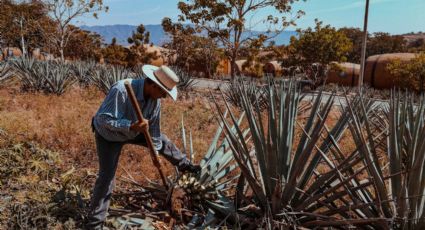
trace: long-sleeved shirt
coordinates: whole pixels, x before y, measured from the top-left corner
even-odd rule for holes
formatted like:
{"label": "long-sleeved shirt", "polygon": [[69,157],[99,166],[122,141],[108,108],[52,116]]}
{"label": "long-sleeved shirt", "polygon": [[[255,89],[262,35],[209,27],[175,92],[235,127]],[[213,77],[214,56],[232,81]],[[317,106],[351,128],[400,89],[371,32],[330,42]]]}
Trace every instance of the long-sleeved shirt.
{"label": "long-sleeved shirt", "polygon": [[99,109],[94,118],[94,126],[97,132],[104,138],[109,141],[118,142],[123,142],[132,140],[140,133],[130,130],[131,124],[138,121],[136,113],[127,94],[127,93],[124,83],[126,81],[130,81],[137,100],[141,109],[144,118],[149,121],[149,132],[152,138],[153,143],[156,150],[160,150],[162,147],[160,127],[160,100],[158,99],[144,98],[143,92],[144,84],[144,79],[125,79],[117,82],[112,86],[108,94]]}

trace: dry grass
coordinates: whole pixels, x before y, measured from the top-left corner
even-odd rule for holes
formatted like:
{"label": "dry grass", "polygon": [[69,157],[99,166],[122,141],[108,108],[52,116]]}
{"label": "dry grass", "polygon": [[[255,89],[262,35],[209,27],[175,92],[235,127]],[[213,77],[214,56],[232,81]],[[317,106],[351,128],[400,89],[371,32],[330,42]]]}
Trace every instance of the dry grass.
{"label": "dry grass", "polygon": [[[93,134],[90,127],[91,119],[99,107],[104,97],[102,93],[94,88],[86,89],[75,88],[61,96],[27,93],[21,93],[17,86],[0,88],[0,129],[7,133],[8,137],[15,142],[33,141],[45,148],[60,152],[63,161],[62,168],[66,169],[72,166],[78,169],[89,169],[95,172],[97,168],[97,158]],[[186,99],[173,102],[169,99],[163,100],[162,111],[161,129],[178,147],[182,147],[181,140],[181,120],[184,115],[186,129],[192,131],[194,149],[197,154],[195,159],[199,160],[201,153],[205,152],[217,126],[217,123],[206,100],[195,93]],[[159,178],[152,164],[147,150],[138,146],[126,145],[121,155],[118,172],[119,176],[125,170],[132,174],[136,180],[143,183],[145,174],[148,178]],[[173,171],[171,164],[166,164],[166,174],[170,175]],[[0,146],[7,144],[5,140],[0,139]]]}

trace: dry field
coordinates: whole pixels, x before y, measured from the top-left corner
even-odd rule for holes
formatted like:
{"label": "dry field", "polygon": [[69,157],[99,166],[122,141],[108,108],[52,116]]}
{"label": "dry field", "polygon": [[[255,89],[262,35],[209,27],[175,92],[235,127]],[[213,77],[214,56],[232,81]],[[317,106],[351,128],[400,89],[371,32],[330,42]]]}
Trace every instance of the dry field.
{"label": "dry field", "polygon": [[[40,93],[22,93],[17,85],[12,85],[0,88],[0,153],[3,161],[0,166],[1,176],[7,176],[0,181],[0,229],[11,228],[11,222],[14,226],[19,222],[29,223],[33,219],[41,212],[37,205],[43,209],[58,193],[65,186],[73,197],[71,201],[58,206],[66,209],[65,214],[74,217],[84,213],[83,209],[78,212],[72,201],[77,200],[75,195],[80,191],[83,198],[88,202],[97,169],[97,159],[94,138],[90,125],[92,116],[95,114],[105,95],[95,88],[81,89],[76,87],[61,96],[47,95]],[[197,163],[209,146],[209,142],[214,134],[218,124],[210,109],[210,104],[200,93],[194,92],[183,96],[176,103],[168,99],[163,100],[162,111],[161,130],[182,150],[181,120],[184,118],[187,135],[192,131],[194,158]],[[147,185],[147,179],[160,180],[156,169],[152,163],[147,149],[133,145],[126,145],[121,154],[116,178],[127,177],[140,184]],[[174,168],[162,157],[165,175],[175,175]],[[71,222],[64,225],[64,229],[72,229],[81,224],[76,225]],[[33,205],[33,210],[25,210],[20,204]],[[15,152],[16,158],[6,151]],[[117,186],[122,187],[119,180]],[[22,221],[21,215],[26,216]]]}
{"label": "dry field", "polygon": [[[7,135],[7,139],[2,137],[0,144],[2,148],[11,141],[15,143],[24,142],[35,142],[44,148],[59,152],[63,162],[60,168],[67,169],[73,166],[78,169],[87,169],[95,171],[97,167],[97,159],[94,138],[90,125],[91,119],[99,107],[104,97],[102,93],[93,88],[89,89],[75,88],[61,96],[47,95],[40,93],[21,93],[18,88],[11,86],[0,89],[0,126],[3,136]],[[176,102],[169,99],[164,100],[162,105],[161,130],[181,149],[181,121],[183,116],[186,129],[191,130],[193,138],[193,147],[196,154],[205,152],[217,126],[217,122],[210,110],[210,106],[207,100],[200,96],[200,93],[194,93]],[[157,178],[156,170],[151,163],[148,151],[144,148],[138,146],[126,145],[120,159],[118,175],[122,173],[123,167],[139,181],[143,182],[145,174],[148,178]],[[171,165],[167,164],[166,174],[172,173]],[[197,154],[194,159],[199,159],[201,155]]]}

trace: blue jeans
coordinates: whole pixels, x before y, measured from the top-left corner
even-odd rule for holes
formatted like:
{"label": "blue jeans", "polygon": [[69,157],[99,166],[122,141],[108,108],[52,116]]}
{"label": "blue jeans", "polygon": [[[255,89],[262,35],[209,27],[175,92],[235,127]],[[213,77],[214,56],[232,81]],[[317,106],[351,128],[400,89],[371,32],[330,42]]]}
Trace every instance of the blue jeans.
{"label": "blue jeans", "polygon": [[[122,147],[126,144],[135,144],[147,147],[146,140],[143,134],[138,135],[135,139],[127,142],[112,142],[105,139],[98,133],[94,130],[95,134],[96,144],[99,162],[99,170],[98,177],[95,184],[92,195],[87,227],[93,227],[101,225],[105,221],[107,214],[114,185],[114,179]],[[189,163],[185,155],[181,153],[179,149],[164,135],[161,135],[161,139],[163,146],[158,152],[174,165],[181,166]]]}

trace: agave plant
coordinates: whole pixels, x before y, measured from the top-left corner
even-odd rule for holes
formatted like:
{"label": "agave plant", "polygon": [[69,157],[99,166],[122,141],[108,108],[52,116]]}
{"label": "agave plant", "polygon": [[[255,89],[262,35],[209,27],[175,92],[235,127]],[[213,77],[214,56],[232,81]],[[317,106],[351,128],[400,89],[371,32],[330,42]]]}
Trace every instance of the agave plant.
{"label": "agave plant", "polygon": [[37,61],[30,57],[23,57],[11,60],[11,65],[18,78],[19,78],[21,82],[21,86],[24,91],[37,91],[42,89],[44,85],[44,79],[34,75],[33,72],[35,66],[37,65]]}
{"label": "agave plant", "polygon": [[74,84],[77,80],[73,75],[71,70],[71,66],[67,64],[54,61],[48,61],[44,62],[39,62],[33,72],[33,73],[37,78],[44,79],[44,83],[43,90],[46,93],[53,93],[59,95],[63,94],[68,88]]}
{"label": "agave plant", "polygon": [[246,81],[244,79],[240,78],[234,78],[229,82],[224,90],[224,93],[226,97],[226,100],[230,102],[232,104],[238,107],[242,107],[242,104],[241,99],[238,93],[238,89],[241,87],[244,87],[246,92],[247,92],[249,100],[253,102],[258,102],[260,106],[259,106],[261,110],[265,109],[267,105],[267,100],[264,89],[263,87],[257,85],[257,84],[254,80],[250,80]]}
{"label": "agave plant", "polygon": [[[211,143],[209,148],[199,164],[202,168],[199,174],[190,176],[188,180],[198,187],[193,186],[194,190],[188,192],[191,193],[199,193],[203,195],[200,200],[207,201],[206,205],[217,212],[224,211],[227,216],[229,210],[234,210],[227,197],[236,184],[235,182],[239,177],[239,173],[236,172],[236,165],[233,159],[233,155],[227,139],[222,139],[223,124],[221,123]],[[186,136],[184,125],[182,121],[183,152],[184,151],[189,153],[189,159],[192,161],[194,153],[193,152],[191,134],[189,140],[189,151],[187,151]],[[248,139],[248,130],[245,130],[242,135],[246,139]],[[187,177],[183,175],[179,182],[184,182]],[[186,184],[182,183],[179,183],[185,190]],[[239,120],[239,125],[242,120],[243,113]],[[233,129],[231,130],[234,132],[237,130]],[[229,175],[233,175],[230,178]]]}
{"label": "agave plant", "polygon": [[130,71],[124,67],[120,66],[99,66],[91,72],[91,77],[96,86],[103,92],[107,94],[109,90],[115,82],[116,82],[123,79],[129,78],[132,76]]}
{"label": "agave plant", "polygon": [[177,67],[173,67],[173,69],[176,73],[179,78],[179,82],[177,86],[180,91],[188,91],[192,90],[196,83],[194,80],[193,76],[189,73]]}
{"label": "agave plant", "polygon": [[145,78],[143,71],[143,65],[137,65],[133,67],[132,70],[133,74],[133,78],[137,79],[141,79]]}
{"label": "agave plant", "polygon": [[10,68],[7,62],[0,62],[0,82],[1,82],[7,79],[10,75]]}
{"label": "agave plant", "polygon": [[[365,156],[361,154],[361,150],[357,149],[350,153],[344,153],[338,142],[346,132],[347,128],[351,126],[354,118],[349,116],[351,112],[345,109],[331,129],[326,122],[334,103],[335,95],[331,95],[325,98],[321,92],[315,99],[310,109],[310,114],[302,126],[297,117],[301,95],[298,87],[291,82],[282,85],[277,88],[269,83],[267,90],[268,105],[266,111],[262,114],[258,101],[252,102],[245,87],[238,87],[237,92],[240,96],[243,110],[246,115],[252,141],[246,142],[242,135],[241,126],[237,124],[234,115],[230,112],[231,122],[238,132],[231,132],[230,123],[221,115],[221,119],[226,129],[226,135],[244,179],[242,183],[249,188],[242,197],[251,201],[248,206],[254,205],[262,209],[262,214],[258,216],[261,226],[270,229],[277,225],[281,227],[301,225],[305,227],[320,226],[359,226],[382,227],[387,228],[389,220],[380,214],[374,205],[375,198],[369,190],[375,185],[368,181],[362,181],[361,174],[366,172],[368,163]],[[352,110],[364,110],[363,116],[357,116],[356,121],[362,123],[369,118],[369,113],[373,107],[373,101],[364,102],[361,96],[351,99],[347,99]],[[295,133],[298,125],[300,134]],[[226,107],[230,108],[227,102]]]}
{"label": "agave plant", "polygon": [[[351,125],[351,131],[357,146],[365,162],[368,166],[368,179],[365,183],[374,184],[371,188],[374,192],[368,196],[376,212],[372,213],[375,217],[382,216],[393,221],[387,223],[387,228],[408,229],[423,229],[425,225],[424,204],[425,206],[425,185],[423,181],[423,172],[425,156],[425,103],[422,96],[416,104],[413,95],[392,92],[389,106],[384,107],[384,115],[375,115],[388,124],[378,134],[374,129],[375,122],[371,122],[365,119],[363,123],[356,121],[359,116],[364,116],[364,111],[350,111],[353,121]],[[388,170],[383,170],[386,163],[388,166]],[[364,188],[360,191],[366,192]]]}
{"label": "agave plant", "polygon": [[[144,188],[154,193],[158,196],[171,197],[171,209],[179,213],[183,209],[187,209],[194,211],[202,215],[195,215],[189,222],[189,226],[196,227],[203,229],[209,227],[218,227],[226,223],[221,220],[225,219],[230,223],[235,224],[238,218],[233,201],[234,191],[237,181],[240,175],[237,169],[229,143],[222,135],[224,130],[223,124],[220,125],[207,151],[200,162],[201,170],[198,174],[189,173],[183,174],[178,173],[176,178],[170,181],[172,189],[171,193],[165,189],[163,185],[151,180],[148,186]],[[183,152],[187,153],[190,160],[193,160],[194,154],[192,146],[192,139],[190,134],[188,139],[186,133],[186,129],[182,120],[182,132]],[[175,210],[176,203],[180,203],[179,210]],[[245,138],[248,139],[248,131],[244,130]],[[242,122],[243,114],[239,120]],[[166,193],[162,195],[158,193]]]}
{"label": "agave plant", "polygon": [[404,229],[421,229],[425,228],[425,215],[424,211],[425,201],[425,186],[423,169],[425,168],[425,101],[422,95],[417,104],[413,102],[414,96],[408,94],[404,95],[400,94],[392,93],[389,110],[387,112],[389,120],[388,153],[390,174],[395,176],[390,179],[391,186],[390,189],[391,199],[395,202],[397,209],[393,211],[401,221],[400,226]]}
{"label": "agave plant", "polygon": [[78,61],[73,63],[72,68],[73,71],[75,76],[78,80],[79,84],[84,87],[85,87],[89,86],[92,82],[92,77],[91,79],[90,74],[95,67],[96,69],[96,63],[93,61],[86,62]]}

